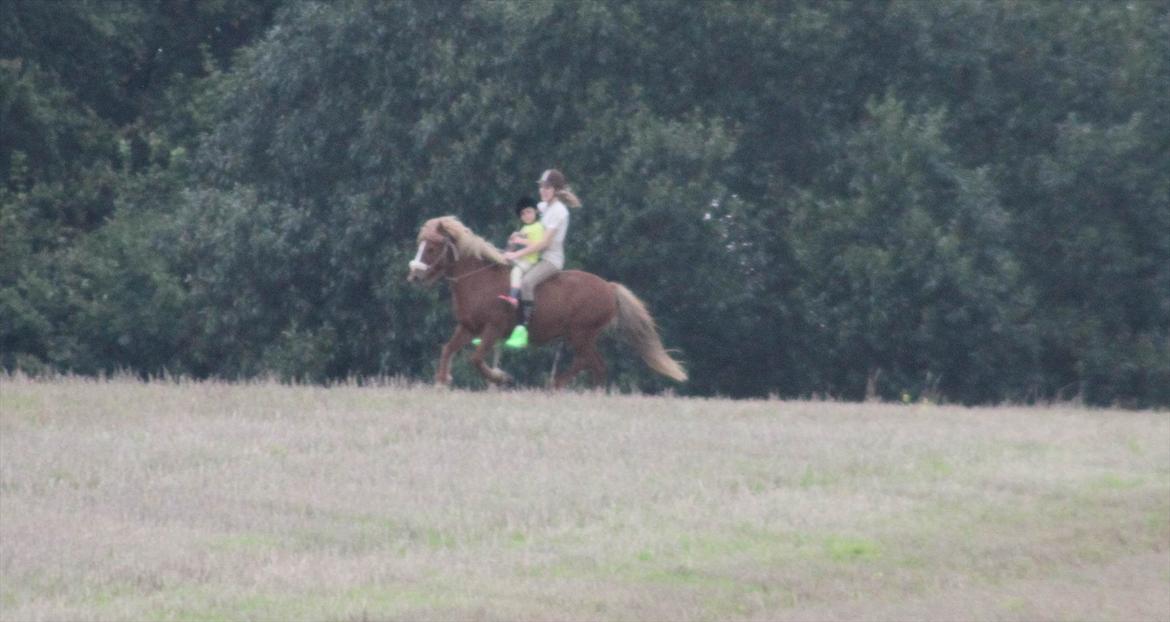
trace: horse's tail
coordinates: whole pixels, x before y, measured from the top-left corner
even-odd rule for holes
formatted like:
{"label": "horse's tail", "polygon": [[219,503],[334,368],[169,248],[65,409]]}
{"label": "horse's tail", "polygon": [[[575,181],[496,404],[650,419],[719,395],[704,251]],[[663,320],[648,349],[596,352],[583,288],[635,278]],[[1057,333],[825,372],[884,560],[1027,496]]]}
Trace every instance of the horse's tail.
{"label": "horse's tail", "polygon": [[656,372],[680,382],[687,380],[687,374],[681,365],[670,356],[663,346],[657,331],[655,322],[642,301],[635,296],[629,289],[618,283],[611,283],[618,303],[617,325],[624,337],[635,349],[647,365]]}

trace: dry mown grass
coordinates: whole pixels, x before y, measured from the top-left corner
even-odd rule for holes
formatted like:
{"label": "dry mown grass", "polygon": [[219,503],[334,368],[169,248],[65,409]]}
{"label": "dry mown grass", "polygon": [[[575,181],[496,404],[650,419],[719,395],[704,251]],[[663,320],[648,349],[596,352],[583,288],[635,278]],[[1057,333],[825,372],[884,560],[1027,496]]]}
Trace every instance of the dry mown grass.
{"label": "dry mown grass", "polygon": [[446,392],[422,387],[290,387],[273,384],[161,383],[0,378],[0,620],[120,620],[581,619],[626,620],[1019,619],[1170,620],[1170,417],[1165,413],[1029,408],[984,409],[766,401],[747,402],[575,394]]}

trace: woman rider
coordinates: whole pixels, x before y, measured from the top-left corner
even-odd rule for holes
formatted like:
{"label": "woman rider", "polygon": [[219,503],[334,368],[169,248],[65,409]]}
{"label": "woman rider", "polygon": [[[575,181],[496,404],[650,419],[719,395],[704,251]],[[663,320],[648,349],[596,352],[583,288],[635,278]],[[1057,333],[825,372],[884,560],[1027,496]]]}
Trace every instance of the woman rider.
{"label": "woman rider", "polygon": [[564,268],[564,243],[570,219],[567,207],[578,208],[582,205],[568,185],[565,176],[557,169],[544,170],[539,182],[541,202],[537,205],[546,234],[540,241],[504,254],[505,258],[512,261],[533,253],[541,253],[541,260],[526,272],[521,281],[521,298],[520,302],[521,320],[505,344],[508,348],[525,348],[528,343],[527,325],[531,318],[534,306],[534,293],[537,286]]}

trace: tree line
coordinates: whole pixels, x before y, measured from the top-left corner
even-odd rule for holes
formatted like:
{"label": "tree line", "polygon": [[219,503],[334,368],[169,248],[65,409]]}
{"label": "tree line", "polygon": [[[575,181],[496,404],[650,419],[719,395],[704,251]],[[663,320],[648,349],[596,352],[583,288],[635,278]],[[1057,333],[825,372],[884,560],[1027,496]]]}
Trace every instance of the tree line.
{"label": "tree line", "polygon": [[[0,365],[6,370],[244,378],[266,375],[311,383],[385,375],[428,378],[452,323],[444,290],[412,290],[403,281],[420,223],[450,213],[500,245],[515,224],[509,207],[547,167],[563,169],[586,206],[573,213],[568,264],[626,284],[647,302],[693,379],[678,388],[651,376],[614,343],[611,374],[617,388],[696,395],[927,399],[973,404],[1073,399],[1132,407],[1170,406],[1170,6],[1160,1],[858,0],[683,1],[523,0],[444,2],[404,0],[159,2],[7,0],[0,22]],[[536,385],[556,354],[546,351],[506,358],[505,365]]]}

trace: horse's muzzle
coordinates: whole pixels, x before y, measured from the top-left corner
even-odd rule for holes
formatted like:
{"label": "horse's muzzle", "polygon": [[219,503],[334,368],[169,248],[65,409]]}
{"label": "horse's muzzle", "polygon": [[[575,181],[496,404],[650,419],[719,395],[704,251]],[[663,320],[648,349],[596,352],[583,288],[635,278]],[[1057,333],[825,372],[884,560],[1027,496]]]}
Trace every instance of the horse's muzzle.
{"label": "horse's muzzle", "polygon": [[430,271],[430,266],[420,261],[415,260],[410,262],[409,267],[409,271],[406,279],[408,283],[421,283],[425,284],[433,280],[427,277]]}
{"label": "horse's muzzle", "polygon": [[421,260],[423,256],[426,243],[422,242],[414,259],[409,262],[409,272],[407,278],[408,283],[418,282],[420,281],[425,282],[427,274],[431,267]]}

